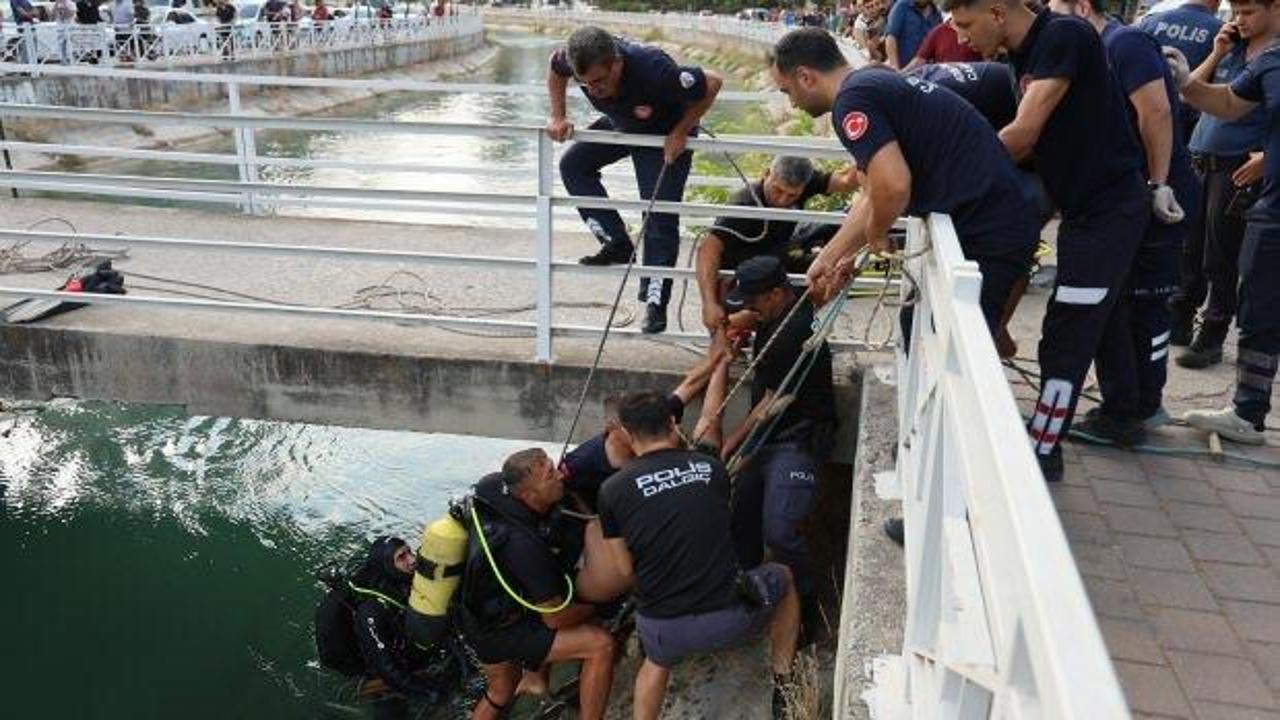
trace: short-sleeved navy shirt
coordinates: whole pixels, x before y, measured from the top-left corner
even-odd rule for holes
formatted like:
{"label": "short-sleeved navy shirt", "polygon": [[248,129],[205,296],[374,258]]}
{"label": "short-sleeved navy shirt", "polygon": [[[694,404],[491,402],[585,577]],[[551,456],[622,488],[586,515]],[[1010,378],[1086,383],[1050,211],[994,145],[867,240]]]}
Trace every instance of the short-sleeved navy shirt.
{"label": "short-sleeved navy shirt", "polygon": [[1261,104],[1266,113],[1269,130],[1265,147],[1264,174],[1263,188],[1258,200],[1246,214],[1246,218],[1273,222],[1280,221],[1280,118],[1280,46],[1274,46],[1258,56],[1231,84],[1231,91],[1243,99]]}
{"label": "short-sleeved navy shirt", "polygon": [[1176,8],[1143,17],[1136,27],[1153,37],[1159,45],[1175,47],[1183,53],[1193,70],[1205,61],[1212,50],[1214,38],[1224,24],[1210,9],[1197,3],[1188,2]]}
{"label": "short-sleeved navy shirt", "polygon": [[904,67],[914,58],[928,33],[941,23],[941,15],[936,7],[931,3],[921,10],[910,0],[904,0],[895,4],[889,11],[884,32],[885,36],[893,36],[897,42],[899,67]]}
{"label": "short-sleeved navy shirt", "polygon": [[[724,247],[720,263],[721,269],[732,269],[745,260],[756,256],[768,254],[780,256],[787,248],[796,226],[794,221],[766,220],[747,218],[721,217],[716,219],[708,231],[720,238]],[[830,184],[831,174],[823,171],[815,171],[797,199],[787,209],[802,209],[811,197],[825,193]],[[757,198],[764,202],[763,182],[757,181],[752,184],[750,189],[740,188],[730,197],[729,205],[755,207]]]}
{"label": "short-sleeved navy shirt", "polygon": [[[707,91],[706,76],[700,67],[680,66],[665,52],[656,48],[632,43],[619,39],[616,44],[624,66],[615,98],[597,98],[583,92],[594,108],[606,115],[621,132],[652,134],[665,134],[671,131],[683,116],[688,106],[704,98]],[[565,48],[560,48],[551,56],[551,69],[562,77],[574,78]]]}
{"label": "short-sleeved navy shirt", "polygon": [[[1268,131],[1266,110],[1259,106],[1238,120],[1225,120],[1205,113],[1201,115],[1192,133],[1189,148],[1193,153],[1226,156],[1236,156],[1261,149],[1266,141]],[[1247,51],[1244,43],[1237,43],[1229,54],[1223,58],[1215,69],[1211,82],[1215,84],[1226,84],[1231,82],[1243,72],[1247,64]]]}
{"label": "short-sleeved navy shirt", "polygon": [[[1136,90],[1153,81],[1161,81],[1171,108],[1178,108],[1179,96],[1159,46],[1151,36],[1135,28],[1112,22],[1103,27],[1101,35],[1115,77],[1126,98],[1130,122],[1135,134],[1140,137],[1137,112],[1128,98]],[[1186,146],[1178,140],[1184,137],[1181,116],[1172,112],[1173,138],[1168,183],[1179,197],[1191,197],[1191,186],[1197,182],[1192,172]],[[1138,147],[1144,170],[1147,166],[1145,148],[1140,142]]]}
{"label": "short-sleeved navy shirt", "polygon": [[1067,217],[1111,204],[1115,198],[1109,191],[1135,181],[1142,166],[1138,146],[1128,121],[1125,101],[1111,73],[1099,34],[1083,19],[1043,11],[1038,14],[1021,46],[1010,54],[1022,91],[1032,80],[1068,79],[1070,86],[1045,125],[1033,149],[1035,166],[1054,202]]}
{"label": "short-sleeved navy shirt", "polygon": [[[602,433],[592,437],[580,444],[564,456],[560,463],[559,469],[564,479],[565,486],[583,500],[592,511],[596,509],[599,490],[604,481],[619,470],[611,464],[606,449],[606,435]],[[677,395],[673,393],[667,396],[667,403],[673,417],[677,423],[682,421],[685,406],[683,400]]]}
{"label": "short-sleeved navy shirt", "polygon": [[[803,352],[803,346],[812,334],[815,318],[812,304],[807,301],[800,301],[804,303],[784,325],[787,314],[757,331],[754,338],[753,351],[759,361],[752,377],[751,388],[752,406],[759,404],[768,390],[778,392],[784,380]],[[805,379],[794,392],[795,398],[774,427],[772,439],[788,439],[788,431],[801,429],[804,422],[834,422],[836,417],[832,362],[829,346],[823,342]],[[772,339],[772,345],[767,353],[762,352]]]}
{"label": "short-sleeved navy shirt", "polygon": [[868,67],[849,72],[836,98],[831,118],[836,134],[861,168],[867,169],[878,150],[896,141],[911,173],[911,189],[906,214],[920,216],[933,212],[950,213],[966,256],[970,258],[1003,256],[1024,250],[1035,242],[1035,230],[1028,230],[1036,212],[1021,189],[1012,161],[993,128],[974,107],[948,88],[912,75],[903,75],[883,67]]}
{"label": "short-sleeved navy shirt", "polygon": [[998,131],[1011,122],[1016,116],[1018,101],[1017,85],[1012,70],[1007,64],[995,62],[951,62],[922,65],[909,74],[945,87],[959,95],[977,109],[994,129]]}

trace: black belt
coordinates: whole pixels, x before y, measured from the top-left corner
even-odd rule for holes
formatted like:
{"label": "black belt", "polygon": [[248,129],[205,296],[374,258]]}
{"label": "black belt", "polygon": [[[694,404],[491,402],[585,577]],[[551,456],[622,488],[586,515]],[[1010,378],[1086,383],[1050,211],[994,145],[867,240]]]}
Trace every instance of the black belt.
{"label": "black belt", "polygon": [[1247,154],[1231,155],[1205,154],[1192,154],[1192,163],[1199,172],[1206,173],[1233,172],[1249,159]]}

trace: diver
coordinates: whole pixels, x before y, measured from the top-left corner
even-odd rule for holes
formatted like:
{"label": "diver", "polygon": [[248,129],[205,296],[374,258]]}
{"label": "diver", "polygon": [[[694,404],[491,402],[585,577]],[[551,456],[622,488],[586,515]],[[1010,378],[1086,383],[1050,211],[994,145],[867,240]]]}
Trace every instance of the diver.
{"label": "diver", "polygon": [[[603,717],[611,682],[614,640],[594,619],[595,607],[576,600],[571,574],[579,559],[577,550],[562,551],[562,529],[553,519],[564,495],[564,479],[545,452],[537,448],[518,451],[506,459],[501,472],[488,475],[476,484],[472,501],[466,511],[471,537],[454,614],[467,640],[481,661],[489,687],[471,715],[477,720],[501,717],[516,693],[522,670],[534,674],[551,662],[582,661],[579,683],[580,717],[589,720]],[[583,564],[593,562],[591,547],[581,554]]]}
{"label": "diver", "polygon": [[440,702],[446,694],[446,683],[432,671],[433,655],[409,640],[405,632],[405,610],[415,566],[415,554],[405,541],[397,537],[383,536],[375,540],[360,568],[344,583],[336,583],[317,610],[316,621],[317,642],[322,664],[351,676],[362,676],[359,695],[373,697],[374,718],[407,718],[410,698],[434,705]]}

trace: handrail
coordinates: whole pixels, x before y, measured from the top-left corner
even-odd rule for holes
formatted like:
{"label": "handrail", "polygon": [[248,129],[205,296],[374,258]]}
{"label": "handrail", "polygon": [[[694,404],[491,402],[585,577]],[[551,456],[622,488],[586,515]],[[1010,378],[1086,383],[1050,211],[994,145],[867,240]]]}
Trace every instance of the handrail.
{"label": "handrail", "polygon": [[943,214],[908,223],[907,254],[930,250],[909,263],[916,297],[909,353],[897,352],[898,429],[896,478],[904,504],[907,607],[903,652],[881,670],[891,678],[877,678],[877,687],[908,688],[904,694],[881,693],[874,701],[890,716],[1098,719],[1128,719],[1129,712],[1047,488],[1037,464],[979,304],[981,277],[976,264],[964,258],[951,219]]}

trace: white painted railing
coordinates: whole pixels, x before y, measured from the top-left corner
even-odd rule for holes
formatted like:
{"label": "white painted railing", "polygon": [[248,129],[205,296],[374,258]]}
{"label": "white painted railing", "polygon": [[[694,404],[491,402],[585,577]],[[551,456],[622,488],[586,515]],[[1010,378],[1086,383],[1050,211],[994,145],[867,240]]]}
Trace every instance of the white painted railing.
{"label": "white painted railing", "polygon": [[483,33],[483,21],[478,15],[470,12],[437,18],[420,15],[382,19],[341,18],[322,22],[284,23],[248,22],[217,26],[201,20],[187,24],[136,25],[118,29],[108,23],[93,25],[62,24],[50,22],[14,26],[6,24],[0,37],[0,62],[10,63],[112,66],[124,64],[142,67],[150,65],[170,66],[207,64],[225,61],[414,42],[429,42]]}
{"label": "white painted railing", "polygon": [[918,284],[909,356],[898,352],[898,440],[896,476],[902,496],[905,527],[907,610],[902,654],[881,667],[871,702],[878,718],[1033,718],[1091,720],[1128,718],[1129,713],[1095,619],[979,306],[981,277],[975,264],[964,259],[949,217],[936,215],[908,223],[908,254],[929,247],[929,252],[907,264]]}

